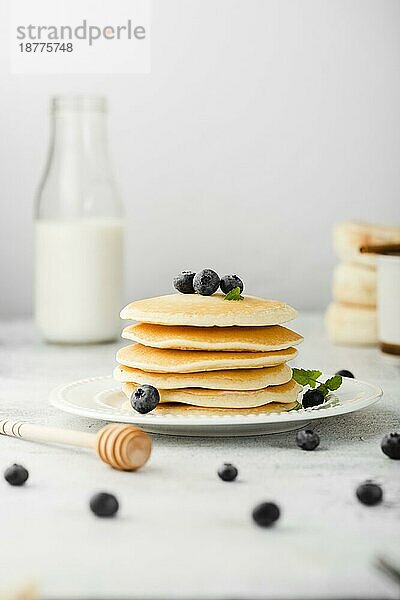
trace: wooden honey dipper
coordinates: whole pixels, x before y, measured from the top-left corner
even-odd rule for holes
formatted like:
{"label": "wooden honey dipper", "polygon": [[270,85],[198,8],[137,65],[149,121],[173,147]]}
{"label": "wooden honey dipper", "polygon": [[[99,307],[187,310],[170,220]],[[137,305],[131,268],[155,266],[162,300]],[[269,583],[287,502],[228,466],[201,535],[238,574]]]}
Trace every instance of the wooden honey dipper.
{"label": "wooden honey dipper", "polygon": [[21,438],[26,440],[40,442],[57,443],[80,447],[95,449],[101,460],[116,469],[127,471],[135,470],[143,466],[147,461],[151,453],[151,439],[149,435],[139,428],[129,425],[112,423],[104,427],[96,434],[46,427],[24,422],[6,419],[0,421],[0,435],[4,435]]}

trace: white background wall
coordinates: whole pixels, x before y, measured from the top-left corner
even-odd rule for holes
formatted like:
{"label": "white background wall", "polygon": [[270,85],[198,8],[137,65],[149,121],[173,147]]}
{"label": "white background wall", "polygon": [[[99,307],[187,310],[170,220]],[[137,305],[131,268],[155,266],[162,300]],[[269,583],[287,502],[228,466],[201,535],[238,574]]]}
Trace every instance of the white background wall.
{"label": "white background wall", "polygon": [[110,138],[115,166],[127,212],[127,299],[168,292],[172,275],[183,268],[213,267],[221,273],[236,272],[244,278],[249,292],[284,299],[301,308],[324,307],[329,300],[331,271],[335,260],[331,246],[331,227],[335,221],[353,218],[383,222],[400,222],[400,1],[389,0],[154,0],[152,7],[152,74],[116,76],[21,76],[8,74],[6,4],[1,1],[0,96],[0,175],[1,179],[0,260],[1,289],[0,312],[4,317],[31,312],[32,245],[32,198],[44,163],[48,140],[48,96],[57,93],[98,92],[107,94],[110,106]]}

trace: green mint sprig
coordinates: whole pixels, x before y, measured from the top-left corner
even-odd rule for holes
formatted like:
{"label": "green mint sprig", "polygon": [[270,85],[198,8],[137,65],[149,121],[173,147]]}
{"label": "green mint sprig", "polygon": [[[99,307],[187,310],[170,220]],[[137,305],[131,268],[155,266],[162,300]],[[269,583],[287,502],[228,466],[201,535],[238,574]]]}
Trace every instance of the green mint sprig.
{"label": "green mint sprig", "polygon": [[237,300],[242,300],[245,298],[241,295],[240,288],[241,287],[236,287],[228,292],[224,297],[224,300],[232,300],[239,301]]}
{"label": "green mint sprig", "polygon": [[311,388],[315,388],[323,394],[325,399],[330,391],[334,391],[338,389],[342,384],[342,378],[339,374],[327,379],[324,383],[318,380],[321,375],[322,375],[322,371],[314,370],[299,369],[293,368],[293,379],[301,385],[305,386],[307,385]]}

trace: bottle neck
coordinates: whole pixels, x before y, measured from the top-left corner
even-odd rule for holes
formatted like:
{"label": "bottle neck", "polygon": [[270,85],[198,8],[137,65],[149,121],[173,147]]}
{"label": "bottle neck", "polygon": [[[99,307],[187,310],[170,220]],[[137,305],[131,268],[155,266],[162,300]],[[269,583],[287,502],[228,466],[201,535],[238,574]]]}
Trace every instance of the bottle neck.
{"label": "bottle neck", "polygon": [[121,217],[122,208],[116,187],[108,154],[106,119],[106,112],[100,100],[61,97],[52,102],[50,149],[44,173],[37,193],[35,207],[35,217],[44,219],[94,217]]}
{"label": "bottle neck", "polygon": [[98,111],[57,109],[53,112],[52,119],[51,150],[54,160],[65,160],[72,161],[84,168],[88,168],[92,171],[100,173],[108,172],[109,166],[107,140],[106,117],[105,113]]}

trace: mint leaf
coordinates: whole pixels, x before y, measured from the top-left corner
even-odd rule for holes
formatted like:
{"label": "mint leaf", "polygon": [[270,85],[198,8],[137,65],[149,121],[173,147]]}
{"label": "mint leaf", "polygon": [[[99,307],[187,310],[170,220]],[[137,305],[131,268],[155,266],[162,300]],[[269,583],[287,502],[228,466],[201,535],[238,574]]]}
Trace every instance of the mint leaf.
{"label": "mint leaf", "polygon": [[318,378],[321,374],[321,372],[317,370],[312,370],[300,369],[294,368],[292,376],[295,381],[301,385],[308,385],[313,388],[315,387],[316,383],[318,383]]}
{"label": "mint leaf", "polygon": [[310,374],[310,378],[311,378],[316,381],[317,381],[320,376],[321,376],[322,372],[318,370],[309,370],[308,373]]}
{"label": "mint leaf", "polygon": [[342,377],[339,375],[335,375],[335,376],[329,379],[325,382],[325,386],[331,391],[335,391],[336,390],[341,386],[342,382]]}
{"label": "mint leaf", "polygon": [[240,289],[240,287],[236,287],[230,291],[224,296],[224,300],[234,300],[238,301],[239,300],[243,300],[244,298],[245,297],[241,296]]}
{"label": "mint leaf", "polygon": [[303,369],[301,369],[293,368],[292,372],[292,376],[295,381],[301,385],[308,385],[309,377],[308,378],[308,373]]}

